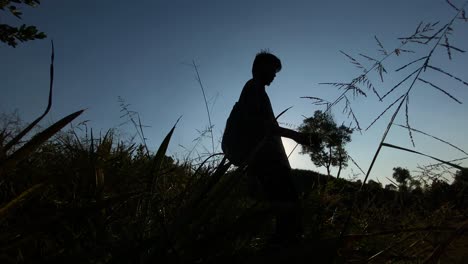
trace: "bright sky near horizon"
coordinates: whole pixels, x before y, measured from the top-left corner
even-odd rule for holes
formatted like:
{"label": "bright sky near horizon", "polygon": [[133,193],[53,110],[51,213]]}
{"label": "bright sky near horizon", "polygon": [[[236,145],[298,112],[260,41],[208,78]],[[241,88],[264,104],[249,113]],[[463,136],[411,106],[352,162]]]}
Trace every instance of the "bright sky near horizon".
{"label": "bright sky near horizon", "polygon": [[[348,82],[362,73],[340,51],[350,54],[367,67],[372,64],[358,53],[378,59],[384,58],[373,36],[377,36],[387,50],[392,51],[401,44],[397,38],[411,35],[421,21],[426,23],[439,21],[444,26],[457,12],[443,0],[404,0],[262,1],[177,1],[113,1],[108,0],[42,1],[38,8],[23,8],[23,22],[4,12],[0,12],[0,23],[33,24],[48,35],[48,39],[22,43],[16,49],[0,43],[0,59],[1,87],[0,112],[9,113],[17,109],[24,122],[32,121],[46,106],[49,80],[50,38],[55,42],[55,87],[52,111],[42,124],[46,125],[82,108],[88,109],[75,123],[86,120],[95,131],[118,127],[122,122],[118,96],[122,97],[141,116],[150,148],[155,150],[179,116],[183,116],[176,129],[168,153],[178,158],[184,157],[208,122],[203,96],[191,62],[195,61],[208,98],[216,143],[220,140],[226,119],[245,82],[251,78],[251,67],[255,54],[262,49],[268,49],[282,60],[283,68],[267,91],[276,114],[293,105],[279,120],[286,125],[299,126],[304,116],[311,116],[315,110],[324,109],[301,96],[311,96],[333,101],[341,93],[336,87],[318,84],[325,82]],[[413,127],[448,141],[468,152],[466,136],[468,129],[468,86],[429,69],[421,77],[433,82],[463,102],[459,104],[429,85],[418,82],[410,95],[409,116]],[[347,151],[364,170],[368,168],[392,113],[393,109],[367,131],[355,133]],[[368,76],[381,95],[387,92],[410,72],[394,72],[400,67],[413,60],[427,55],[431,47],[412,44],[405,47],[417,52],[391,57],[383,63],[387,71],[383,84],[375,71]],[[371,178],[387,184],[393,167],[400,166],[415,170],[417,165],[432,164],[433,160],[410,153],[384,148],[375,165]],[[393,95],[381,102],[370,91],[367,98],[361,97],[351,101],[362,128],[366,128],[387,106],[408,88],[408,81]],[[431,63],[468,82],[467,54],[452,50],[453,59],[449,61],[445,47],[440,47],[435,52]],[[416,132],[414,136],[417,150],[447,161],[466,157],[464,153]],[[457,48],[468,51],[468,23],[458,18],[449,42]],[[407,130],[394,126],[385,142],[413,149]],[[298,147],[290,158],[292,167],[324,171],[316,168],[307,155],[300,155]],[[333,110],[337,123],[350,122],[342,113],[342,103]],[[341,174],[346,178],[360,171],[353,164]],[[197,147],[200,153],[204,152],[202,145],[211,150],[211,140],[207,138]],[[119,128],[129,136],[134,134],[134,129],[127,125]],[[286,150],[291,151],[296,143],[284,139]],[[395,123],[405,124],[403,108]],[[465,0],[450,0],[455,6],[463,6]],[[467,159],[460,164],[468,167]]]}

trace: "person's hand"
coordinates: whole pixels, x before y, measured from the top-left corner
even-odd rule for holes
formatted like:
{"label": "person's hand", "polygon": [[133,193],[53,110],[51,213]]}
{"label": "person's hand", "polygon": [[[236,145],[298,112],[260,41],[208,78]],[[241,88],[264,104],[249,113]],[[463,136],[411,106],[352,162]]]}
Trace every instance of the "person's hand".
{"label": "person's hand", "polygon": [[297,134],[295,138],[294,139],[297,143],[302,145],[312,147],[312,148],[319,147],[321,143],[321,138],[317,135],[313,133],[305,133],[297,132]]}

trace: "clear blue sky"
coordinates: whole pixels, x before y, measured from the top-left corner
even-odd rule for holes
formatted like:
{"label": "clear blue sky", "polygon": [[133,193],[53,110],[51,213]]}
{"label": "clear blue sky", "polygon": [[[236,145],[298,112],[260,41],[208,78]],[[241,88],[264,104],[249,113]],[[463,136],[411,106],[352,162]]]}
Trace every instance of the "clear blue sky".
{"label": "clear blue sky", "polygon": [[[196,61],[211,108],[216,142],[220,139],[226,119],[244,84],[251,76],[251,64],[256,53],[262,49],[269,49],[282,60],[283,69],[268,90],[275,112],[294,106],[279,121],[299,126],[303,116],[310,116],[319,108],[300,96],[313,96],[333,100],[341,93],[334,87],[318,84],[322,82],[348,82],[361,73],[339,51],[344,51],[367,63],[358,53],[381,58],[374,36],[375,34],[389,51],[399,46],[397,38],[412,34],[421,21],[447,23],[456,12],[443,0],[385,0],[283,1],[136,1],[82,0],[78,1],[43,1],[39,7],[24,9],[24,19],[20,21],[2,12],[0,23],[33,24],[46,33],[55,42],[55,87],[54,102],[51,113],[42,124],[48,124],[78,109],[87,108],[86,112],[74,123],[90,119],[88,124],[96,131],[116,127],[121,123],[118,96],[124,98],[132,110],[138,111],[145,125],[149,126],[145,131],[151,149],[155,149],[179,116],[183,115],[170,146],[170,154],[180,158],[188,153],[181,146],[191,149],[193,141],[208,124],[203,98],[191,62]],[[24,121],[31,121],[44,109],[47,99],[50,52],[50,43],[47,39],[20,44],[16,49],[0,44],[0,71],[2,80],[0,104],[0,112],[11,112],[17,109]],[[426,85],[417,85],[411,95],[410,116],[413,127],[449,141],[467,151],[468,143],[466,139],[468,87],[428,70],[422,77],[433,81],[461,100],[463,104],[456,104],[440,92]],[[355,134],[348,148],[349,153],[366,171],[390,117],[390,112],[370,130]],[[413,170],[418,165],[430,164],[431,160],[396,150],[384,149],[370,178],[386,183],[396,165]],[[384,63],[388,72],[383,84],[374,72],[370,77],[382,95],[403,77],[393,71],[411,60],[426,55],[428,50],[414,45],[409,47],[418,53],[391,58]],[[364,128],[396,97],[382,103],[369,93],[369,97],[353,100],[353,108]],[[445,49],[437,49],[433,63],[468,81],[467,55],[453,51],[453,61],[448,60]],[[423,136],[415,135],[416,150],[447,160],[465,157],[462,153]],[[458,19],[450,42],[455,46],[468,51],[468,23]],[[407,131],[394,126],[386,142],[411,148]],[[291,157],[291,165],[297,168],[316,169],[307,156],[298,154],[299,147]],[[333,112],[339,124],[346,119],[339,105]],[[344,178],[359,170],[352,165],[343,174]],[[131,126],[120,127],[129,135],[135,134]],[[285,139],[286,149],[291,150],[295,144]],[[210,150],[212,142],[208,139],[202,142]],[[396,123],[404,123],[403,111]],[[465,1],[451,0],[460,7]]]}

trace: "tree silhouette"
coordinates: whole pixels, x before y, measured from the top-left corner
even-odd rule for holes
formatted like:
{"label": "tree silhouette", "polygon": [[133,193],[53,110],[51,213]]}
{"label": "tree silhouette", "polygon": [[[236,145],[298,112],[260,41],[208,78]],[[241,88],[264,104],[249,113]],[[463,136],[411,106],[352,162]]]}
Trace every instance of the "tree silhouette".
{"label": "tree silhouette", "polygon": [[303,123],[299,128],[300,132],[316,134],[322,138],[322,143],[318,146],[309,146],[303,145],[301,154],[309,154],[312,161],[318,166],[323,166],[327,169],[327,173],[330,177],[330,171],[332,166],[338,166],[337,178],[339,178],[342,169],[348,166],[348,155],[345,149],[345,145],[351,141],[351,135],[354,130],[343,125],[337,126],[332,115],[328,112],[318,110],[314,112],[314,116],[309,118],[304,119]]}
{"label": "tree silhouette", "polygon": [[406,188],[407,186],[407,181],[411,179],[411,176],[409,170],[404,168],[398,167],[393,168],[393,172],[394,170],[392,177],[401,185],[398,187],[402,188]]}
{"label": "tree silhouette", "polygon": [[367,186],[368,184],[368,189],[373,190],[377,190],[382,189],[382,184],[379,182],[375,181],[371,179],[371,180],[368,181]]}
{"label": "tree silhouette", "polygon": [[[15,47],[18,45],[18,41],[21,42],[38,39],[43,39],[47,36],[44,32],[40,32],[35,26],[28,25],[28,26],[24,24],[18,27],[13,26],[6,24],[0,24],[0,41],[5,43],[10,46]],[[0,10],[4,11],[6,10],[16,17],[21,19],[22,13],[18,7],[18,5],[25,5],[29,6],[34,7],[40,4],[40,0],[4,0],[0,2]]]}
{"label": "tree silhouette", "polygon": [[460,170],[459,170],[455,173],[454,182],[455,185],[461,185],[465,186],[468,185],[468,169],[464,168],[466,169]]}

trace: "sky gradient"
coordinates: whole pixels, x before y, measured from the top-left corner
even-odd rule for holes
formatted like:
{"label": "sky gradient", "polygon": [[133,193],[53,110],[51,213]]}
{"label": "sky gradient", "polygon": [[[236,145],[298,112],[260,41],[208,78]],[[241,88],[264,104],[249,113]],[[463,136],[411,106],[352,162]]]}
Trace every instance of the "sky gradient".
{"label": "sky gradient", "polygon": [[[75,123],[86,120],[95,131],[118,127],[129,137],[136,132],[131,126],[118,126],[123,122],[118,101],[119,95],[130,105],[130,109],[138,112],[144,124],[149,126],[144,130],[151,150],[155,150],[178,117],[182,116],[171,142],[169,154],[182,159],[193,146],[200,131],[209,126],[205,106],[192,61],[197,64],[209,103],[216,142],[220,140],[226,119],[245,82],[251,78],[251,67],[255,54],[262,49],[268,49],[282,60],[283,68],[267,91],[276,113],[293,106],[279,121],[293,128],[301,124],[303,116],[311,116],[315,110],[323,109],[300,96],[313,96],[332,101],[341,93],[336,87],[318,84],[325,82],[349,82],[361,73],[340,51],[348,53],[367,66],[371,64],[359,52],[378,59],[383,57],[373,36],[377,36],[389,52],[401,44],[397,38],[411,35],[421,21],[447,23],[457,12],[443,0],[430,0],[282,1],[105,1],[83,0],[79,1],[43,1],[39,7],[23,9],[23,22],[2,12],[0,23],[33,24],[48,35],[48,39],[23,43],[14,49],[0,43],[0,69],[2,81],[0,105],[0,112],[8,113],[17,109],[22,119],[28,123],[42,112],[47,103],[50,54],[50,38],[55,42],[55,85],[54,100],[51,112],[41,124],[46,125],[84,107],[86,111]],[[468,143],[466,139],[468,87],[434,72],[427,71],[422,77],[436,83],[464,103],[459,105],[439,91],[426,85],[417,84],[411,93],[409,111],[412,126],[446,140],[467,151]],[[363,169],[367,170],[391,115],[392,110],[367,131],[355,132],[348,148],[349,153]],[[400,166],[413,170],[418,165],[431,164],[432,160],[409,153],[391,149],[383,149],[370,178],[387,184],[386,177],[391,177],[393,167]],[[427,55],[429,47],[410,45],[415,54],[403,54],[389,58],[383,63],[388,72],[382,83],[375,71],[368,76],[382,95],[405,77],[404,73],[395,73],[396,69],[417,58]],[[361,97],[352,101],[352,106],[363,129],[408,87],[404,86],[395,94],[381,103],[370,91],[367,98]],[[452,51],[453,59],[449,61],[445,48],[439,48],[434,55],[433,63],[463,80],[468,81],[467,54]],[[463,153],[424,136],[415,134],[416,150],[447,160],[466,157]],[[452,45],[468,51],[468,23],[457,19],[450,41]],[[407,130],[393,126],[386,142],[412,149]],[[317,170],[307,155],[299,155],[298,147],[290,159],[292,167]],[[341,112],[343,105],[338,105],[333,112],[338,123],[350,121]],[[351,164],[342,174],[345,178],[360,171]],[[206,138],[196,150],[204,154],[203,145],[211,150],[211,140]],[[284,139],[286,150],[292,150],[296,143]],[[404,124],[404,110],[395,123]],[[464,1],[451,0],[455,5],[462,6]]]}

